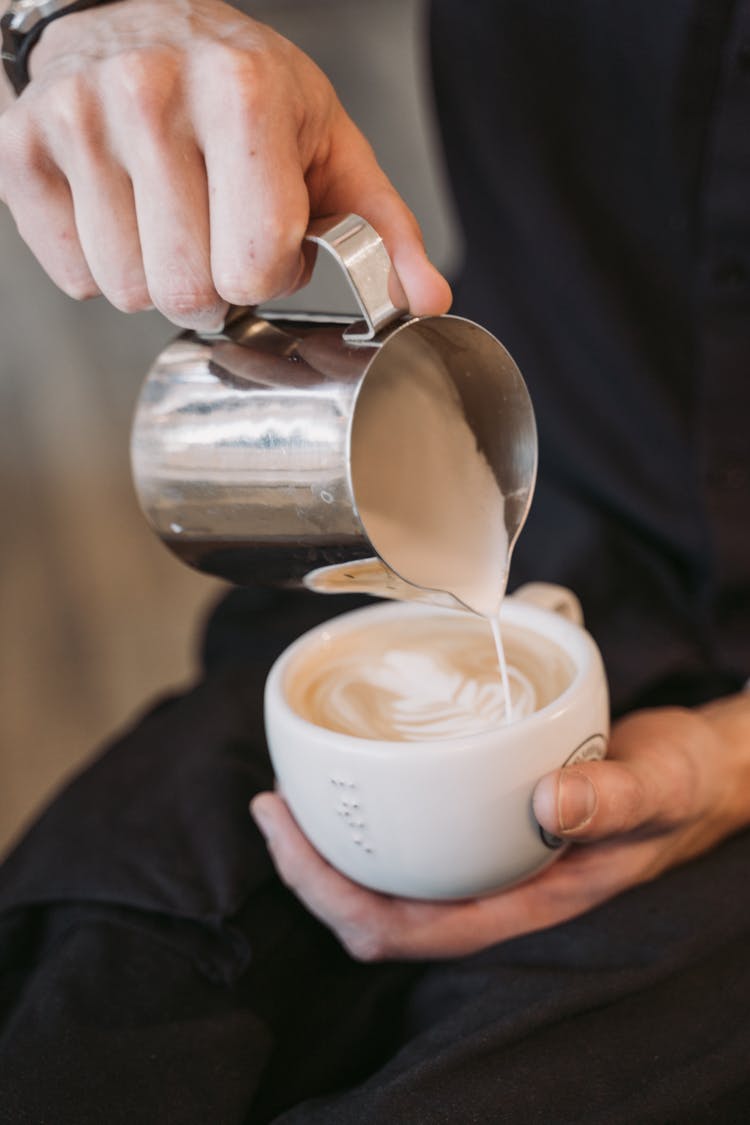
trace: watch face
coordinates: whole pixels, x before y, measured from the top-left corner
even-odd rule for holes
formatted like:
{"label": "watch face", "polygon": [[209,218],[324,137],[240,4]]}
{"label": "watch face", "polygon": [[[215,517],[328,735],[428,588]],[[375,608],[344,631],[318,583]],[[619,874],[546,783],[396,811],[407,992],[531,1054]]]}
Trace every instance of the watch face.
{"label": "watch face", "polygon": [[14,13],[11,6],[2,16],[0,20],[0,28],[2,31],[2,60],[7,70],[7,65],[11,62],[15,60],[17,54],[18,40],[18,36],[13,27],[14,21]]}
{"label": "watch face", "polygon": [[27,34],[39,23],[47,22],[49,18],[64,9],[73,6],[74,0],[12,0],[8,7],[6,14],[12,24],[14,30],[21,35]]}
{"label": "watch face", "polygon": [[42,5],[26,0],[14,0],[8,6],[2,18],[2,26],[23,33],[27,24],[39,18],[38,8]]}
{"label": "watch face", "polygon": [[[14,26],[14,15],[12,10],[8,10],[0,20],[0,28],[2,32],[2,62],[7,75],[16,93],[20,93],[23,88],[27,83],[28,77],[23,78],[18,69],[18,61],[20,42],[20,37]],[[27,70],[24,65],[23,71]]]}

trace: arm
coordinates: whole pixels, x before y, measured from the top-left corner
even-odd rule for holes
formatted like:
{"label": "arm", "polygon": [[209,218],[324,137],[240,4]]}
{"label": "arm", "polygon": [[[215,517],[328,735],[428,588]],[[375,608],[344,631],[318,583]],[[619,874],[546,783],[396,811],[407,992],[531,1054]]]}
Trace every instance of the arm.
{"label": "arm", "polygon": [[533,807],[542,826],[576,844],[556,863],[526,883],[487,898],[448,904],[413,902],[376,894],[353,884],[324,862],[305,840],[280,797],[263,793],[252,802],[252,812],[265,835],[279,874],[315,915],[331,928],[353,956],[361,960],[453,957],[473,952],[497,942],[564,922],[638,883],[653,879],[669,868],[691,860],[750,824],[750,695],[743,694],[691,711],[669,708],[633,713],[613,727],[608,760],[583,764],[548,775],[537,786]]}
{"label": "arm", "polygon": [[412,312],[443,312],[451,302],[448,286],[426,258],[416,221],[377,164],[371,148],[345,112],[328,80],[309,58],[276,33],[218,0],[126,0],[68,15],[48,25],[31,55],[31,84],[0,115],[0,196],[9,206],[22,235],[55,284],[79,300],[102,293],[123,312],[155,306],[178,325],[207,329],[220,325],[228,304],[254,304],[292,290],[305,282],[308,268],[300,247],[310,216],[355,210],[369,220],[384,238]]}

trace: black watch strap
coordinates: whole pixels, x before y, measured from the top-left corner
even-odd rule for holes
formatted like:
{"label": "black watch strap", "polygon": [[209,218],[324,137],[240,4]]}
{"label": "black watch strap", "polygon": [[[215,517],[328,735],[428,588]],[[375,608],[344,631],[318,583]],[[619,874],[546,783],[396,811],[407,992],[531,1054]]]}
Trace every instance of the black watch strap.
{"label": "black watch strap", "polygon": [[32,11],[37,17],[32,21],[27,11],[21,14],[13,4],[0,20],[0,28],[2,32],[2,60],[7,75],[17,95],[21,93],[31,80],[28,71],[30,53],[44,29],[50,23],[62,16],[112,2],[112,0],[72,0],[72,2],[59,7],[51,3],[41,3]]}

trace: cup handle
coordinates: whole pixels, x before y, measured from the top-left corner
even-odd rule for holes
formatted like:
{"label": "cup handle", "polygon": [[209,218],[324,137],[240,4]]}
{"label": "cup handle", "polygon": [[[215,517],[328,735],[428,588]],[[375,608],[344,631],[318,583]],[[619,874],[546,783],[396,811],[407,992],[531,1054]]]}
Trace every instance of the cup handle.
{"label": "cup handle", "polygon": [[542,582],[532,582],[520,586],[510,597],[545,610],[556,613],[576,625],[584,627],[583,609],[581,603],[575,594],[567,588],[557,584]]}
{"label": "cup handle", "polygon": [[395,271],[382,239],[367,221],[355,214],[313,219],[304,238],[327,250],[336,260],[344,272],[364,318],[364,326],[359,322],[346,329],[343,336],[347,344],[369,344],[381,330],[409,311],[395,305],[389,296],[389,280]]}

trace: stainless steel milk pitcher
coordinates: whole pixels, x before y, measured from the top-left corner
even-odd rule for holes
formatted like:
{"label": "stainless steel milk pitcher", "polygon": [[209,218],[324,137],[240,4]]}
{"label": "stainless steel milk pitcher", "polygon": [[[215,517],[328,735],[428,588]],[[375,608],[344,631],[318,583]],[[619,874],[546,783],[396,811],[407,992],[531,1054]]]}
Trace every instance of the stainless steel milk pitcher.
{"label": "stainless steel milk pitcher", "polygon": [[467,320],[452,316],[413,317],[393,304],[388,290],[393,267],[380,237],[362,218],[350,216],[314,221],[306,237],[338,259],[361,308],[363,319],[245,309],[234,309],[221,332],[210,334],[184,332],[162,352],[148,375],[136,409],[132,439],[132,465],[137,493],[146,517],[163,541],[189,565],[236,583],[304,584],[323,591],[366,590],[386,596],[472,604],[476,585],[463,580],[483,550],[490,570],[506,561],[529,506],[536,470],[536,429],[525,383],[509,354],[489,332]]}

